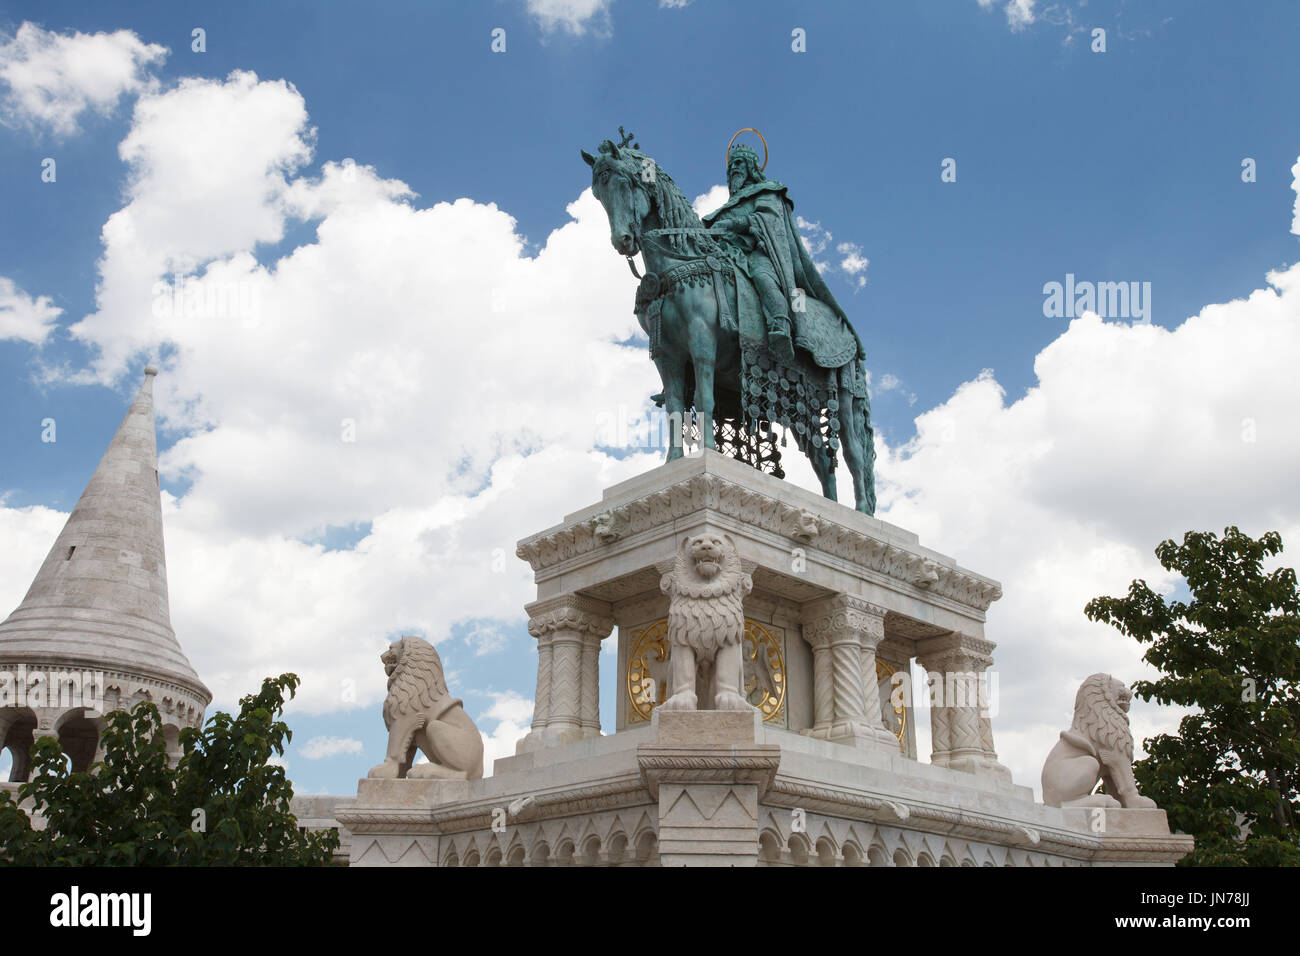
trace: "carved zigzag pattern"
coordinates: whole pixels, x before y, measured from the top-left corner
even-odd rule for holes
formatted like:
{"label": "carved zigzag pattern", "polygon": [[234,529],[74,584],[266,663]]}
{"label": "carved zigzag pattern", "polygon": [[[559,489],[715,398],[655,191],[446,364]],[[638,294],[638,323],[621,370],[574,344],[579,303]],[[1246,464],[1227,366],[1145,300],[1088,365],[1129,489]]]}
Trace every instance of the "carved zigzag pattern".
{"label": "carved zigzag pattern", "polygon": [[388,865],[411,866],[432,866],[432,859],[425,851],[419,840],[399,837],[391,840],[380,838],[373,839],[364,851],[356,857],[357,865],[381,865],[378,856]]}
{"label": "carved zigzag pattern", "polygon": [[549,717],[553,720],[566,718],[573,719],[578,717],[579,698],[580,660],[578,648],[575,644],[567,642],[557,642],[554,646],[552,663]]}
{"label": "carved zigzag pattern", "polygon": [[725,820],[739,814],[747,821],[755,821],[755,816],[736,796],[732,789],[719,787],[701,787],[692,789],[683,787],[671,804],[667,813],[661,817],[661,826],[666,824],[673,827],[698,825],[709,822],[720,816]]}

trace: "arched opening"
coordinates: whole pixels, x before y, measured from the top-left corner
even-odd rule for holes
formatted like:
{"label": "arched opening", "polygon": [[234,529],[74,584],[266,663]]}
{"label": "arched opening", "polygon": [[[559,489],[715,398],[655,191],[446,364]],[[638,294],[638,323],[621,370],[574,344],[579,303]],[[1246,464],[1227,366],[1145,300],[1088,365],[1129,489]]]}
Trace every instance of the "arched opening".
{"label": "arched opening", "polygon": [[935,863],[932,857],[927,853],[923,852],[917,856],[916,867],[934,867]]}
{"label": "arched opening", "polygon": [[483,866],[488,867],[499,867],[502,862],[502,854],[499,847],[493,846],[487,852],[483,860]]}
{"label": "arched opening", "polygon": [[465,867],[478,867],[480,863],[480,857],[477,849],[471,847],[466,849],[463,865]]}
{"label": "arched opening", "polygon": [[606,853],[607,864],[613,866],[621,865],[625,861],[625,857],[628,843],[626,835],[620,832],[611,837],[609,841]]}
{"label": "arched opening", "polygon": [[565,839],[559,846],[556,856],[556,866],[572,866],[574,862],[574,855],[575,849],[572,840]]}
{"label": "arched opening", "polygon": [[165,724],[162,729],[162,735],[166,745],[169,763],[174,767],[179,761],[182,755],[179,740],[180,728],[173,724]]}
{"label": "arched opening", "polygon": [[793,864],[797,866],[804,866],[808,865],[810,850],[807,838],[797,832],[789,837],[788,846]]}
{"label": "arched opening", "polygon": [[0,714],[0,748],[7,756],[9,767],[8,781],[14,783],[24,783],[29,779],[31,750],[34,743],[37,724],[35,713],[27,708],[5,708]]}
{"label": "arched opening", "polygon": [[770,831],[764,831],[759,837],[759,861],[768,865],[775,865],[780,862],[781,850],[777,836]]}
{"label": "arched opening", "polygon": [[895,867],[910,867],[914,865],[912,860],[906,849],[900,847],[895,852],[893,858]]}
{"label": "arched opening", "polygon": [[650,866],[657,865],[658,861],[657,835],[653,832],[646,830],[638,839],[636,847],[636,861],[643,866]]}
{"label": "arched opening", "polygon": [[521,845],[515,845],[510,851],[506,859],[506,865],[512,867],[521,867],[525,865],[525,848]]}
{"label": "arched opening", "polygon": [[825,867],[834,867],[836,864],[836,849],[834,843],[827,837],[821,837],[817,842],[816,846],[817,860],[817,865]]}
{"label": "arched opening", "polygon": [[596,866],[600,865],[600,855],[601,843],[598,837],[594,835],[586,840],[583,845],[581,864],[585,866]]}
{"label": "arched opening", "polygon": [[551,865],[550,854],[550,847],[544,842],[540,842],[534,849],[531,858],[530,865],[537,867],[544,867]]}
{"label": "arched opening", "polygon": [[868,865],[874,867],[886,867],[890,865],[890,860],[888,855],[884,849],[877,845],[873,845],[868,851]]}
{"label": "arched opening", "polygon": [[57,723],[55,730],[60,746],[70,762],[70,770],[75,773],[88,771],[95,758],[101,735],[103,723],[102,719],[86,717],[84,709],[70,712]]}
{"label": "arched opening", "polygon": [[850,843],[846,843],[842,849],[842,854],[844,866],[849,867],[856,867],[864,865],[862,854],[854,844]]}

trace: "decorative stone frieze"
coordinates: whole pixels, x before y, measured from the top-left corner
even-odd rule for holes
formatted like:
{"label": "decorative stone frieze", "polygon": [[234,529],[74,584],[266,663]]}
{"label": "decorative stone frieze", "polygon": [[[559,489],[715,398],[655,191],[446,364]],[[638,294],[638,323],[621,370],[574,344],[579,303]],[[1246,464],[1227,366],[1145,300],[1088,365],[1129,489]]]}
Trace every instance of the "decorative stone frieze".
{"label": "decorative stone frieze", "polygon": [[[880,523],[845,508],[831,508],[833,516],[809,514],[808,509],[707,471],[601,512],[601,529],[618,528],[620,542],[705,509],[743,521],[749,526],[799,541],[810,547],[894,579],[898,584],[944,598],[983,613],[1002,593],[999,583],[961,568],[940,563],[929,555],[913,551],[873,529]],[[529,537],[520,542],[515,553],[539,573],[608,545],[597,532],[594,519],[565,525]],[[816,533],[811,533],[816,518]]]}

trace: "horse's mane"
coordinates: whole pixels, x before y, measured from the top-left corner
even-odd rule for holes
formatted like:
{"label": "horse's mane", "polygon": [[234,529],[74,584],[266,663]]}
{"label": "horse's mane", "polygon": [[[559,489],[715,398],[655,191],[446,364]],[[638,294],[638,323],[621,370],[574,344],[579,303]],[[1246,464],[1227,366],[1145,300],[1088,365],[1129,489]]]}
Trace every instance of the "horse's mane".
{"label": "horse's mane", "polygon": [[[680,229],[704,229],[703,224],[690,203],[668,173],[652,158],[630,147],[623,147],[620,151],[620,156],[630,158],[634,167],[643,168],[646,161],[654,164],[654,180],[652,184],[654,201],[662,228],[671,230]],[[680,251],[685,248],[686,240],[683,236],[670,234],[664,238],[669,246]]]}
{"label": "horse's mane", "polygon": [[690,203],[669,175],[655,162],[655,198],[660,220],[664,228],[703,228],[703,224]]}

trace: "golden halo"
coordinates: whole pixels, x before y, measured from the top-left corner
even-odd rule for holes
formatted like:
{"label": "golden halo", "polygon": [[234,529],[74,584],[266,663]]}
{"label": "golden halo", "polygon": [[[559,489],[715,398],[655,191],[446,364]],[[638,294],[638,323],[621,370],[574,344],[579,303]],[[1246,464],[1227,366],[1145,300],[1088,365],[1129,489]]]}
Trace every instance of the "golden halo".
{"label": "golden halo", "polygon": [[730,151],[736,139],[741,133],[749,131],[753,132],[758,135],[764,147],[764,157],[760,172],[764,171],[768,158],[768,149],[765,138],[756,128],[748,127],[740,130],[734,135],[728,145],[724,162],[724,169],[729,165]]}

